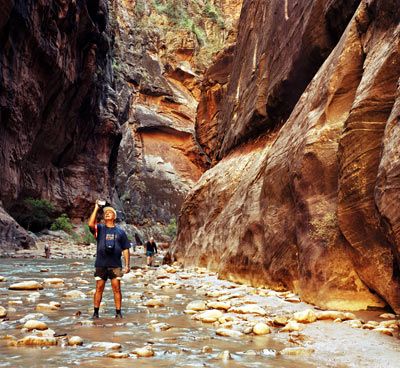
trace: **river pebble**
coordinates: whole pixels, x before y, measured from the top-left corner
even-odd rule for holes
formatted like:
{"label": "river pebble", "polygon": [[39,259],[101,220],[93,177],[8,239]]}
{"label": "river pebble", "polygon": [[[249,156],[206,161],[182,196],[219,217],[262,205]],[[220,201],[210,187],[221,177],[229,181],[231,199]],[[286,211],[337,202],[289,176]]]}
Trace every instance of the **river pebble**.
{"label": "river pebble", "polygon": [[55,305],[48,303],[50,304],[44,303],[40,303],[36,306],[36,310],[39,311],[52,311],[59,310],[59,307]]}
{"label": "river pebble", "polygon": [[84,299],[86,298],[86,294],[79,290],[72,290],[67,292],[62,295],[66,298],[77,299]]}
{"label": "river pebble", "polygon": [[34,320],[29,320],[24,323],[23,328],[30,330],[36,329],[37,330],[45,330],[49,327],[46,324],[46,323],[40,321]]}
{"label": "river pebble", "polygon": [[121,344],[112,342],[96,342],[91,345],[91,346],[93,349],[100,350],[118,350],[122,348]]}
{"label": "river pebble", "polygon": [[281,355],[309,355],[313,353],[314,353],[315,350],[313,348],[301,347],[290,347],[282,350],[280,352]]}
{"label": "river pebble", "polygon": [[191,302],[186,306],[186,310],[201,311],[203,311],[207,309],[207,307],[206,303],[202,300],[196,300]]}
{"label": "river pebble", "polygon": [[132,353],[140,357],[151,357],[155,355],[154,351],[151,347],[145,346],[147,347],[136,348],[136,349],[132,351]]}
{"label": "river pebble", "polygon": [[6,308],[5,308],[1,306],[0,307],[0,318],[3,318],[7,316],[7,312]]}
{"label": "river pebble", "polygon": [[267,313],[264,308],[254,304],[246,304],[244,305],[243,305],[235,307],[231,307],[228,311],[231,312],[245,314],[255,314],[263,316],[265,316]]}
{"label": "river pebble", "polygon": [[36,346],[52,346],[57,345],[57,339],[53,337],[49,337],[35,336],[31,335],[33,336],[27,336],[17,341],[17,345]]}
{"label": "river pebble", "polygon": [[216,358],[221,360],[226,361],[231,360],[232,358],[231,354],[229,350],[226,350],[218,354]]}
{"label": "river pebble", "polygon": [[216,334],[220,336],[231,337],[235,337],[235,338],[243,336],[243,333],[239,331],[231,329],[224,328],[220,328],[216,330]]}
{"label": "river pebble", "polygon": [[212,323],[217,321],[223,314],[224,313],[219,310],[217,310],[211,309],[213,310],[208,310],[198,314],[194,316],[194,319],[199,320],[206,323]]}
{"label": "river pebble", "polygon": [[212,347],[205,345],[207,346],[203,346],[201,350],[203,354],[204,353],[212,353],[213,350]]}
{"label": "river pebble", "polygon": [[153,299],[149,299],[149,300],[145,302],[145,306],[152,308],[164,307],[165,305],[165,304],[162,300],[154,298]]}
{"label": "river pebble", "polygon": [[210,301],[208,302],[207,303],[207,308],[218,309],[225,310],[225,311],[229,310],[230,307],[231,309],[231,303],[227,301]]}
{"label": "river pebble", "polygon": [[263,335],[272,333],[270,328],[267,324],[260,322],[259,321],[252,329],[253,333],[257,335]]}
{"label": "river pebble", "polygon": [[10,305],[22,305],[23,303],[23,301],[21,300],[9,300],[8,303]]}
{"label": "river pebble", "polygon": [[125,352],[110,352],[106,354],[107,357],[116,359],[120,359],[129,358],[129,353]]}
{"label": "river pebble", "polygon": [[68,338],[68,345],[71,346],[79,346],[83,345],[83,339],[79,336],[72,336]]}
{"label": "river pebble", "polygon": [[306,309],[308,310],[301,311],[294,313],[293,318],[296,321],[302,323],[311,323],[316,321],[317,320],[317,316],[314,310],[310,309]]}
{"label": "river pebble", "polygon": [[40,283],[36,281],[25,281],[17,283],[16,283],[9,286],[9,289],[12,290],[38,290],[43,289],[43,285]]}
{"label": "river pebble", "polygon": [[302,328],[300,324],[298,322],[294,321],[290,321],[282,328],[281,328],[280,332],[287,332],[300,331]]}
{"label": "river pebble", "polygon": [[64,283],[64,280],[60,278],[44,278],[43,280],[44,284],[61,285],[65,284]]}

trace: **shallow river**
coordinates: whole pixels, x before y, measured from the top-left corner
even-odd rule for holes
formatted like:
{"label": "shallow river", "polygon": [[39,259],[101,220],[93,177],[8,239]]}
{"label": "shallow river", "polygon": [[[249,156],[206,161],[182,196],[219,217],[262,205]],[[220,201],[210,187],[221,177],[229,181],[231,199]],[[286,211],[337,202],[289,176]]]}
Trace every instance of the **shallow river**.
{"label": "shallow river", "polygon": [[[0,336],[13,335],[17,340],[30,333],[20,331],[23,324],[20,319],[31,313],[40,313],[35,310],[37,303],[61,302],[61,308],[56,311],[46,311],[34,318],[44,322],[59,336],[80,336],[84,341],[82,346],[70,347],[60,338],[57,346],[43,347],[7,346],[8,340],[0,340],[0,367],[120,367],[288,367],[335,367],[366,366],[370,363],[376,366],[388,367],[400,357],[397,348],[398,341],[395,337],[373,335],[372,345],[384,344],[375,351],[388,355],[386,360],[374,359],[370,362],[361,357],[360,364],[356,364],[357,357],[355,353],[362,355],[363,349],[367,354],[370,348],[368,341],[358,352],[348,346],[342,351],[339,330],[332,322],[314,326],[315,331],[310,332],[317,347],[317,353],[303,356],[285,356],[275,353],[293,345],[287,334],[275,332],[269,335],[259,336],[248,334],[238,337],[225,337],[216,335],[216,327],[212,324],[193,320],[190,315],[184,313],[186,305],[193,300],[205,299],[204,294],[207,288],[217,287],[249,293],[252,289],[219,280],[213,275],[189,273],[168,274],[160,267],[147,270],[136,269],[137,276],[124,281],[122,287],[124,320],[114,320],[114,306],[111,289],[108,282],[103,297],[104,305],[100,311],[100,318],[91,326],[81,322],[90,319],[92,312],[92,293],[94,286],[92,260],[79,260],[80,264],[73,264],[78,260],[0,259],[0,276],[6,276],[6,281],[0,282],[0,305],[9,309],[7,319],[0,323]],[[10,284],[26,280],[42,281],[47,278],[61,278],[66,282],[60,286],[45,284],[38,297],[31,296],[34,291],[12,291],[7,289]],[[108,351],[95,349],[94,342],[116,342],[122,345],[121,351],[131,353],[128,359],[116,359],[105,357]],[[133,349],[150,345],[156,354],[152,357],[146,358],[131,354]],[[336,342],[329,348],[323,348],[318,352],[319,335],[330,334]],[[62,296],[69,290],[81,290],[87,298],[73,299]],[[166,323],[172,327],[164,332],[150,327],[155,320]],[[153,298],[164,301],[165,306],[154,308],[146,306],[146,301]],[[345,345],[357,336],[346,331],[342,340]],[[283,301],[270,299],[271,308],[277,308]],[[220,355],[228,349],[232,358],[224,361]],[[343,359],[335,360],[332,355],[349,355]],[[202,352],[205,346],[212,347],[212,352]],[[285,302],[286,311],[291,311],[291,304]]]}

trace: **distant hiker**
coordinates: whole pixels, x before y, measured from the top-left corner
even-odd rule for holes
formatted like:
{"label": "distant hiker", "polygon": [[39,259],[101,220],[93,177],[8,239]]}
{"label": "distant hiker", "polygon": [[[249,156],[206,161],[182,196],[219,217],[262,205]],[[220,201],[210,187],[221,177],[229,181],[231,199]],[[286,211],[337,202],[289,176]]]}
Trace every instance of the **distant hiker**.
{"label": "distant hiker", "polygon": [[151,237],[145,244],[145,250],[147,258],[147,266],[152,266],[153,258],[155,253],[158,253],[156,244],[153,237]]}
{"label": "distant hiker", "polygon": [[44,248],[45,256],[45,258],[50,258],[50,248],[49,244],[46,244]]}
{"label": "distant hiker", "polygon": [[130,245],[125,231],[115,225],[117,214],[115,209],[111,207],[104,207],[103,212],[104,220],[104,224],[96,223],[96,219],[97,213],[100,207],[98,201],[96,201],[94,209],[89,219],[88,224],[97,241],[97,246],[95,266],[95,270],[96,290],[94,296],[94,309],[93,318],[99,318],[99,310],[103,293],[107,279],[110,279],[113,292],[116,311],[115,318],[122,318],[121,308],[122,298],[120,283],[121,278],[123,275],[121,257],[123,254],[125,263],[124,273],[130,272],[130,256],[129,251]]}

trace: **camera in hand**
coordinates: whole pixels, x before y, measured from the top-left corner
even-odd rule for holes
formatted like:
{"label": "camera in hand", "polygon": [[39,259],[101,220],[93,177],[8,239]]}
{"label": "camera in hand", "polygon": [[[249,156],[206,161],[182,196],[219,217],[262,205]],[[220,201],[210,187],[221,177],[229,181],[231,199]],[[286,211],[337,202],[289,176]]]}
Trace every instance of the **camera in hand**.
{"label": "camera in hand", "polygon": [[98,200],[97,203],[100,207],[104,207],[106,205],[106,201],[104,200]]}

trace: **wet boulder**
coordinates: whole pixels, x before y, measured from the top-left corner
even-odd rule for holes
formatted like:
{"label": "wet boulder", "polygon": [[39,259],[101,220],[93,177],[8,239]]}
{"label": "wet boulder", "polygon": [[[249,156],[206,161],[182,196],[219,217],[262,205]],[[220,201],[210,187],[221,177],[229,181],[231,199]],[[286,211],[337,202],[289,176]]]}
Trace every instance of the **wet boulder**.
{"label": "wet boulder", "polygon": [[82,291],[78,290],[72,290],[67,292],[63,295],[65,298],[78,299],[85,299],[86,297],[86,296]]}
{"label": "wet boulder", "polygon": [[16,283],[9,286],[9,290],[38,290],[43,289],[43,285],[40,283],[36,281],[24,281],[22,282]]}
{"label": "wet boulder", "polygon": [[202,300],[195,300],[191,302],[186,306],[186,310],[201,311],[203,311],[207,309],[207,307],[206,303]]}
{"label": "wet boulder", "polygon": [[39,330],[44,330],[48,329],[48,326],[43,322],[35,320],[29,320],[24,323],[23,328],[25,328],[29,330],[34,330],[32,329]]}
{"label": "wet boulder", "polygon": [[240,331],[226,328],[220,328],[216,330],[216,334],[220,336],[231,337],[235,337],[235,338],[244,336],[242,335],[244,334]]}
{"label": "wet boulder", "polygon": [[57,345],[57,339],[53,337],[49,337],[35,336],[31,335],[33,336],[27,336],[17,341],[17,345],[34,346],[52,346]]}
{"label": "wet boulder", "polygon": [[132,351],[132,353],[140,357],[151,357],[155,355],[154,351],[151,347],[147,346],[140,348],[136,348],[136,349]]}
{"label": "wet boulder", "polygon": [[296,321],[302,323],[311,323],[316,321],[317,320],[317,316],[314,310],[310,309],[306,309],[308,310],[301,311],[294,313],[293,318]]}
{"label": "wet boulder", "polygon": [[244,305],[232,307],[229,310],[229,312],[244,314],[255,314],[263,316],[265,316],[267,313],[264,308],[254,304],[246,304]]}
{"label": "wet boulder", "polygon": [[68,338],[68,345],[71,346],[79,346],[83,345],[83,339],[79,336],[72,336]]}
{"label": "wet boulder", "polygon": [[129,353],[125,352],[110,352],[106,354],[106,357],[117,359],[129,358]]}
{"label": "wet boulder", "polygon": [[4,307],[0,306],[0,318],[3,318],[7,316],[7,311]]}
{"label": "wet boulder", "polygon": [[208,310],[194,316],[195,319],[207,323],[212,323],[218,321],[219,318],[222,317],[223,313],[219,310],[217,310],[211,309],[213,310]]}
{"label": "wet boulder", "polygon": [[254,325],[252,330],[254,334],[259,335],[263,335],[272,333],[270,327],[266,324],[262,322],[260,322]]}

